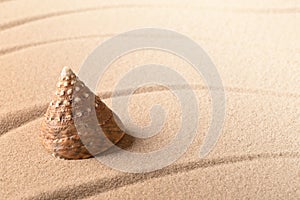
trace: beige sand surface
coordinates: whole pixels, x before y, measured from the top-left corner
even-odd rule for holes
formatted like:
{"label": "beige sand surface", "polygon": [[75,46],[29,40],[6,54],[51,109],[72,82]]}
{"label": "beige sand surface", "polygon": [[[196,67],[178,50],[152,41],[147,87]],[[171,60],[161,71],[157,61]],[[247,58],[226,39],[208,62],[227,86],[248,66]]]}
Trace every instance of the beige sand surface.
{"label": "beige sand surface", "polygon": [[[299,38],[300,2],[296,0],[258,0],[250,1],[230,0],[194,1],[184,4],[180,0],[172,1],[163,0],[156,4],[151,1],[137,1],[61,0],[16,0],[6,1],[0,0],[0,132],[0,199],[52,199],[57,198],[110,199],[175,199],[200,199],[300,199],[300,69],[300,42]],[[76,73],[80,66],[91,51],[103,41],[119,33],[141,27],[157,27],[175,30],[186,35],[199,43],[215,63],[225,86],[226,98],[226,117],[222,134],[214,150],[203,161],[198,158],[199,148],[208,129],[211,115],[211,101],[205,81],[195,73],[188,64],[176,57],[162,52],[146,51],[133,53],[117,60],[103,78],[99,92],[106,103],[111,104],[110,94],[114,85],[129,69],[141,64],[158,63],[171,66],[178,71],[189,81],[197,96],[199,104],[199,126],[196,139],[185,154],[175,163],[162,170],[146,174],[128,174],[111,169],[99,163],[94,159],[71,161],[56,159],[46,152],[37,138],[43,113],[54,91],[56,82],[63,65],[71,66]],[[131,149],[138,151],[147,151],[157,149],[169,142],[180,125],[180,106],[170,92],[156,87],[141,89],[138,93],[132,96],[130,110],[133,119],[140,125],[147,125],[149,121],[149,107],[155,103],[161,103],[169,112],[164,128],[156,137],[145,141],[135,140]]]}

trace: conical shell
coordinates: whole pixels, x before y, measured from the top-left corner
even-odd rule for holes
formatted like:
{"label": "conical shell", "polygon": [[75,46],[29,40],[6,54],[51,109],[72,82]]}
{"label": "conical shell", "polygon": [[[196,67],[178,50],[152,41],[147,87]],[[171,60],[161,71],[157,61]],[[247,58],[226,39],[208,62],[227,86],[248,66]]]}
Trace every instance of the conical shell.
{"label": "conical shell", "polygon": [[[101,101],[99,97],[94,94],[78,78],[72,71],[70,68],[65,67],[62,71],[60,79],[57,85],[55,94],[47,110],[42,123],[40,137],[45,148],[56,157],[67,159],[80,159],[87,158],[100,153],[106,150],[114,144],[116,144],[125,134],[119,126],[122,126],[121,122],[115,114]],[[98,131],[100,127],[102,131]]]}

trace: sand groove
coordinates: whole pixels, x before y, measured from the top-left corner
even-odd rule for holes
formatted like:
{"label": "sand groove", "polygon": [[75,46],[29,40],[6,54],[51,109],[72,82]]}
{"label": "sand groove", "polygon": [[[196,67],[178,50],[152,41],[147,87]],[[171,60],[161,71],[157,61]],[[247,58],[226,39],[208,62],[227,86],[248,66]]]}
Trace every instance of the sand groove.
{"label": "sand groove", "polygon": [[[43,116],[46,111],[48,105],[35,105],[35,106],[21,110],[10,113],[4,114],[6,115],[0,117],[0,136],[8,132],[13,129],[17,128],[28,122],[32,121],[38,118]],[[225,92],[229,92],[245,94],[268,95],[278,97],[300,98],[300,94],[286,93],[280,93],[273,91],[246,88],[230,87],[224,87]],[[166,91],[170,90],[166,87],[157,85],[158,86],[150,86],[146,87],[141,90],[136,90],[133,95],[142,94],[156,92]],[[174,85],[173,88],[180,90],[187,89],[191,87],[196,90],[208,90],[208,87],[203,85]],[[118,91],[114,95],[114,97],[126,96],[131,94],[131,89],[126,89]],[[102,92],[98,94],[102,99],[106,99],[111,98],[113,94],[110,90],[106,92]],[[211,88],[214,90],[222,90],[222,88]]]}
{"label": "sand groove", "polygon": [[19,127],[26,123],[34,120],[42,116],[45,112],[47,108],[47,105],[37,105],[39,106],[35,106],[28,108],[16,111],[9,113],[7,113],[0,117],[0,136],[7,132],[11,130]]}
{"label": "sand groove", "polygon": [[152,179],[164,177],[170,175],[191,171],[196,169],[214,167],[216,166],[233,164],[241,162],[248,162],[256,160],[276,159],[285,158],[300,158],[300,152],[281,152],[277,153],[271,153],[249,154],[234,156],[227,156],[222,158],[210,159],[205,159],[197,161],[180,164],[175,164],[160,170],[153,172],[149,173],[137,174],[126,174],[110,178],[94,180],[94,181],[76,186],[68,186],[68,187],[52,191],[41,193],[38,195],[31,197],[30,199],[71,199],[80,199],[85,198],[126,186],[135,184],[143,182]]}
{"label": "sand groove", "polygon": [[97,35],[91,35],[72,37],[56,39],[46,41],[42,41],[33,43],[30,43],[22,45],[13,46],[8,48],[2,49],[0,49],[0,56],[19,51],[25,49],[38,46],[55,43],[59,42],[76,40],[92,38],[110,37],[114,35],[115,34],[101,34]]}
{"label": "sand groove", "polygon": [[[0,26],[0,31],[2,31],[27,24],[33,22],[50,18],[79,13],[108,9],[125,8],[166,8],[164,5],[160,5],[132,4],[126,4],[122,5],[110,5],[98,7],[84,8],[83,9],[71,10],[62,11],[51,13],[40,15],[29,17],[13,21],[8,22],[1,25]],[[256,14],[291,14],[298,13],[300,12],[300,8],[295,7],[287,8],[273,8],[265,9],[237,8],[221,8],[205,7],[207,8],[201,7],[186,7],[186,9],[190,9],[216,11],[216,12],[220,11],[227,12],[249,13]],[[175,9],[182,9],[182,7],[177,5],[168,5],[167,9],[168,8]]]}
{"label": "sand groove", "polygon": [[0,3],[11,1],[15,1],[13,0],[0,0]]}
{"label": "sand groove", "polygon": [[[37,47],[45,45],[58,43],[61,42],[72,41],[84,39],[103,38],[108,37],[112,37],[116,35],[118,35],[118,33],[108,33],[106,34],[102,34],[86,35],[70,37],[61,38],[43,41],[29,43],[27,44],[16,45],[11,47],[3,48],[5,49],[0,49],[0,56],[1,56],[16,52],[29,48]],[[203,40],[204,39],[207,41],[207,40],[216,41],[209,38],[194,38],[195,39]],[[146,37],[148,36],[138,35],[136,36],[139,37]]]}
{"label": "sand groove", "polygon": [[115,5],[96,7],[86,8],[74,10],[70,10],[57,12],[40,15],[29,17],[13,21],[5,23],[1,25],[0,26],[0,31],[5,31],[3,30],[10,29],[16,27],[21,26],[25,24],[33,22],[50,18],[73,14],[78,13],[82,13],[92,11],[108,9],[121,8],[132,8],[147,7],[151,7],[151,5],[143,5],[133,4],[130,4],[126,5]]}
{"label": "sand groove", "polygon": [[[249,88],[233,87],[226,87],[225,85],[224,90],[226,92],[238,93],[245,94],[250,94],[263,95],[279,97],[300,98],[300,94],[295,93],[283,92],[278,92],[270,90],[256,89]],[[222,91],[223,89],[224,88],[216,87],[212,87],[208,88],[207,86],[203,85],[196,84],[193,84],[189,85],[171,85],[172,89],[178,90],[183,90],[193,88],[191,89],[198,90],[205,90]],[[125,90],[115,91],[114,95],[112,91],[109,91],[103,92],[99,94],[101,98],[105,99],[113,97],[126,96],[131,94],[132,89],[123,89]],[[143,87],[143,89],[137,90],[133,93],[136,94],[140,94],[152,92],[166,91],[170,90],[172,90],[164,86],[157,85],[155,86],[151,86]]]}

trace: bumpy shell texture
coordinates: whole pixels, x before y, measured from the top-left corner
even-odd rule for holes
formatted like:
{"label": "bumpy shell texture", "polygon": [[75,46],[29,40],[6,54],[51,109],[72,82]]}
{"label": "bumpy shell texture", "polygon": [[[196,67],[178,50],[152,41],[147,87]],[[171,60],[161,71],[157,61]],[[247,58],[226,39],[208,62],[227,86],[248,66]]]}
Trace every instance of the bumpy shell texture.
{"label": "bumpy shell texture", "polygon": [[117,116],[101,101],[99,97],[94,94],[77,77],[70,68],[66,67],[62,71],[59,82],[57,84],[55,95],[50,103],[43,120],[41,127],[40,137],[45,148],[56,157],[67,159],[82,159],[91,157],[106,150],[119,141],[125,134],[120,127],[123,127]]}

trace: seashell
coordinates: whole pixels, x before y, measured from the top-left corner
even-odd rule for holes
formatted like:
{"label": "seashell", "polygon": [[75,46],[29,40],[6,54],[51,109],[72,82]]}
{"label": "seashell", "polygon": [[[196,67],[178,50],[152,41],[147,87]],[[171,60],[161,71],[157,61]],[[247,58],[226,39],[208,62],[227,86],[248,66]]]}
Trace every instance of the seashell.
{"label": "seashell", "polygon": [[[121,140],[125,134],[123,130],[118,125],[122,126],[122,124],[117,116],[102,102],[100,98],[91,92],[89,88],[82,83],[69,67],[64,67],[61,73],[60,79],[54,96],[44,116],[41,127],[40,137],[44,146],[50,153],[56,157],[67,159],[81,159],[88,158],[105,151],[106,150]],[[78,127],[84,127],[84,132],[77,132]],[[77,92],[75,98],[73,98],[73,93]],[[98,127],[95,127],[95,119]],[[93,109],[94,106],[95,112],[91,112]],[[77,111],[73,113],[75,107]],[[101,132],[98,128],[102,128]]]}

